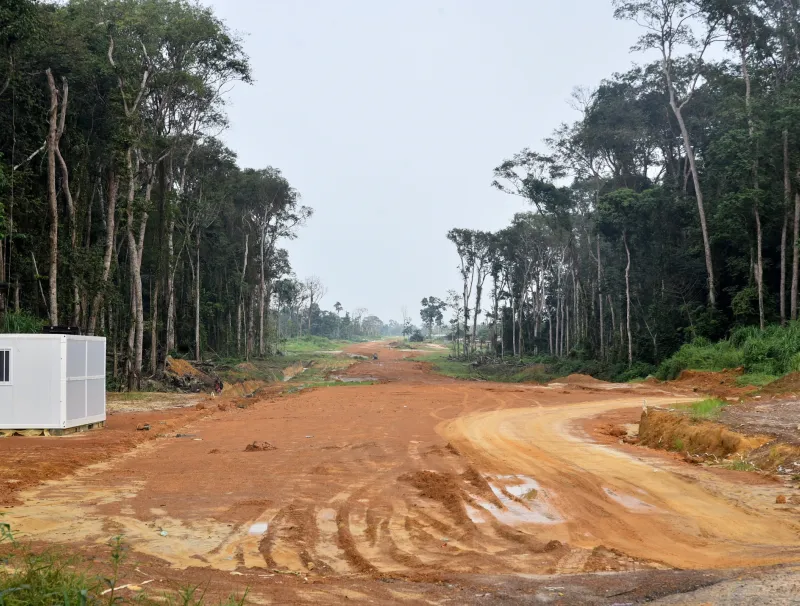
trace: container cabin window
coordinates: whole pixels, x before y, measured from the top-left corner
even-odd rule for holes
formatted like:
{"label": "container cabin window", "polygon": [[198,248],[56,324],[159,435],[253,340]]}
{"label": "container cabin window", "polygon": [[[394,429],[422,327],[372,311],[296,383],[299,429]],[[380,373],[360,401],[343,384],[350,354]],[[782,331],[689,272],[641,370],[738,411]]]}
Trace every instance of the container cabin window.
{"label": "container cabin window", "polygon": [[11,383],[11,349],[0,349],[0,384]]}

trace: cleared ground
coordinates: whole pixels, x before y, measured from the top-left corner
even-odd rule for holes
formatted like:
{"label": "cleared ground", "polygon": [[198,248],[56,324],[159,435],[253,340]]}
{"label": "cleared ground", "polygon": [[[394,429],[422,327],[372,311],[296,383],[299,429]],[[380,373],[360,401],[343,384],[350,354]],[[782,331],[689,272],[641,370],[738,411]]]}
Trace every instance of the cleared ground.
{"label": "cleared ground", "polygon": [[[155,579],[147,588],[203,581],[222,593],[249,586],[254,603],[338,602],[485,603],[493,596],[520,602],[543,600],[567,603],[623,603],[698,588],[730,576],[729,569],[800,562],[800,525],[795,511],[774,506],[780,487],[725,477],[641,449],[625,451],[592,441],[580,428],[585,419],[619,410],[672,403],[683,399],[647,386],[620,386],[575,380],[549,386],[509,385],[454,381],[431,374],[423,364],[403,359],[412,354],[369,343],[349,350],[366,356],[379,349],[379,360],[357,363],[342,375],[381,380],[377,385],[323,388],[267,398],[245,408],[172,411],[159,431],[159,413],[130,413],[103,434],[87,434],[58,440],[52,465],[74,444],[74,452],[92,452],[92,444],[104,444],[108,453],[67,477],[15,493],[18,505],[4,512],[18,535],[35,542],[59,543],[85,552],[121,533],[134,552],[140,574]],[[0,457],[21,456],[35,447],[37,461],[45,464],[52,439],[10,438],[0,442]],[[244,451],[253,441],[270,443],[275,449]],[[108,435],[132,441],[115,449],[107,444]],[[132,422],[151,422],[151,432],[136,432]]]}

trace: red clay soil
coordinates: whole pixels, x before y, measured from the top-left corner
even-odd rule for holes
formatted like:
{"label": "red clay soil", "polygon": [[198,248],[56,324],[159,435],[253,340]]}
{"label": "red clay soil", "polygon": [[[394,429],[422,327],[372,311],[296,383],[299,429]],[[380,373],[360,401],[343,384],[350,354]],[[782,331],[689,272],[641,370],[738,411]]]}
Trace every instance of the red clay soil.
{"label": "red clay soil", "polygon": [[578,385],[597,386],[608,385],[608,382],[597,379],[588,375],[580,374],[571,374],[563,378],[559,378],[556,382],[561,383]]}
{"label": "red clay soil", "polygon": [[760,392],[765,396],[788,396],[795,395],[800,392],[800,372],[792,372],[763,387]]}
{"label": "red clay soil", "polygon": [[[436,376],[404,352],[364,343],[350,352],[379,358],[354,365],[347,376],[381,378],[380,385],[326,387],[289,395],[260,395],[238,406],[111,417],[108,430],[66,438],[10,438],[0,441],[0,474],[13,469],[25,490],[12,489],[19,505],[5,510],[7,520],[23,540],[62,545],[72,552],[94,553],[113,536],[123,534],[140,572],[126,571],[125,583],[153,579],[146,590],[154,593],[201,582],[212,597],[246,589],[257,603],[342,603],[357,599],[379,603],[491,603],[496,601],[607,604],[648,599],[709,584],[733,573],[699,571],[800,561],[800,528],[792,511],[776,510],[772,488],[728,482],[686,464],[609,449],[573,429],[579,421],[616,410],[641,411],[642,392],[634,390],[566,391],[552,387],[464,382]],[[136,426],[146,420],[156,429],[162,420],[167,431],[136,432]],[[275,449],[244,452],[253,442],[269,442]],[[675,402],[675,397],[652,398],[653,404]],[[617,576],[583,574],[616,570]],[[554,579],[529,575],[579,575]]]}
{"label": "red clay soil", "polygon": [[743,373],[743,369],[730,369],[717,372],[707,371],[683,370],[677,379],[667,384],[678,389],[690,389],[694,392],[711,395],[715,397],[737,399],[756,392],[757,388],[752,386],[739,386],[736,381]]}
{"label": "red clay soil", "polygon": [[[680,467],[682,473],[693,473],[697,471],[686,465],[684,453],[661,449],[652,449],[632,443],[624,442],[623,437],[628,434],[627,427],[638,426],[641,418],[641,409],[632,409],[628,408],[610,411],[598,416],[581,420],[576,426],[576,430],[584,432],[592,439],[598,443],[611,446],[632,456],[640,457],[657,458]],[[713,474],[727,481],[751,485],[755,484],[774,487],[780,484],[780,479],[772,475],[732,470],[720,467],[707,467],[697,472],[701,474]]]}
{"label": "red clay soil", "polygon": [[[209,413],[185,408],[149,412],[109,414],[105,428],[61,437],[25,437],[19,436],[0,438],[0,508],[20,504],[17,495],[20,491],[33,487],[44,481],[60,479],[83,467],[97,463],[107,461],[163,434],[173,434],[184,425]],[[137,426],[150,424],[150,431],[137,431]]]}

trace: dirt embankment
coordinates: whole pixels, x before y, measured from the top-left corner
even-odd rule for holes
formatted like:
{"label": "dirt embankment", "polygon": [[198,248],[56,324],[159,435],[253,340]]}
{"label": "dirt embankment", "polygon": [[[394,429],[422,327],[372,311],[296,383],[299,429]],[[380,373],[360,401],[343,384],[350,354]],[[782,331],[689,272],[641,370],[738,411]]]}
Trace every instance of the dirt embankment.
{"label": "dirt embankment", "polygon": [[785,477],[797,477],[800,472],[800,405],[795,401],[754,402],[727,405],[716,421],[692,419],[685,410],[649,408],[642,413],[636,437],[631,440],[624,436],[622,428],[612,424],[603,431],[608,435],[623,437],[624,441],[648,447],[681,453],[687,461],[695,463],[714,463],[742,471],[760,471],[779,474]]}
{"label": "dirt embankment", "polygon": [[703,455],[710,455],[722,459],[736,454],[744,455],[772,440],[765,436],[747,436],[730,430],[721,424],[705,421],[694,421],[686,414],[676,411],[651,408],[642,413],[639,428],[639,444],[649,447]]}
{"label": "dirt embankment", "polygon": [[740,470],[758,470],[793,476],[800,474],[800,405],[796,393],[800,386],[800,373],[791,373],[760,389],[754,386],[742,386],[736,381],[743,374],[743,369],[730,369],[719,372],[685,370],[676,381],[661,384],[674,391],[715,397],[728,402],[715,420],[693,419],[687,410],[680,409],[660,410],[651,408],[641,416],[637,438],[632,440],[643,446],[683,453],[686,459],[696,463],[706,461],[721,463]]}

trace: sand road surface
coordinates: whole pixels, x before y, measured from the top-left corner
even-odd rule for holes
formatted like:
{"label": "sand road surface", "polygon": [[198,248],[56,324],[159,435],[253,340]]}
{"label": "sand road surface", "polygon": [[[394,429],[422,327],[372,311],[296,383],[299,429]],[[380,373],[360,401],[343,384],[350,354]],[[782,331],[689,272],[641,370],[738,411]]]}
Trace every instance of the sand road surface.
{"label": "sand road surface", "polygon": [[[297,584],[274,603],[312,602],[331,603],[341,599],[437,602],[438,589],[417,590],[380,582],[428,582],[446,575],[476,586],[493,577],[609,572],[658,575],[680,570],[705,570],[800,562],[800,526],[795,512],[774,506],[777,488],[766,483],[736,482],[643,449],[635,454],[593,442],[580,428],[580,421],[613,410],[674,402],[681,399],[634,386],[535,386],[461,382],[434,375],[404,352],[382,349],[379,358],[351,366],[346,375],[380,378],[378,385],[332,387],[265,399],[246,409],[219,410],[182,428],[180,438],[169,432],[124,454],[21,493],[23,504],[5,511],[19,537],[87,550],[119,534],[150,569],[184,571],[188,578],[239,575],[265,603],[271,603],[282,580]],[[252,441],[268,441],[275,450],[245,452]],[[368,343],[352,350],[366,355],[382,346]],[[465,603],[484,594],[474,592],[453,600]],[[67,439],[92,440],[91,434]]]}

